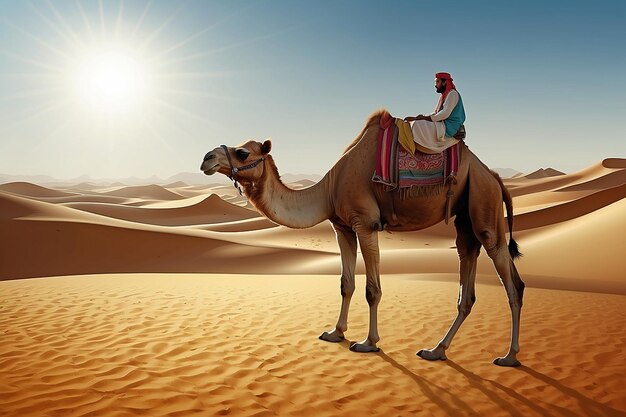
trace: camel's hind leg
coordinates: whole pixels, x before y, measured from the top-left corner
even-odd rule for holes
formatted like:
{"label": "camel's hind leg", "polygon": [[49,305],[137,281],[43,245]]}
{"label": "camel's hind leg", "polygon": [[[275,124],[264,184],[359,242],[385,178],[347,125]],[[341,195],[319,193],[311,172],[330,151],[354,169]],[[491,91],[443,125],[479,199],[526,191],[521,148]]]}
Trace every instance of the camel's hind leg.
{"label": "camel's hind leg", "polygon": [[521,365],[516,356],[520,349],[519,344],[519,338],[520,320],[524,288],[525,286],[518,273],[508,249],[506,245],[504,230],[504,222],[501,221],[499,227],[495,230],[488,228],[478,229],[477,235],[485,248],[487,253],[492,260],[501,281],[506,291],[508,298],[512,316],[512,326],[510,344],[509,350],[506,356],[494,359],[494,364],[501,366],[519,366]]}
{"label": "camel's hind leg", "polygon": [[477,261],[480,249],[480,243],[476,238],[472,230],[468,216],[459,214],[455,221],[457,233],[456,245],[460,260],[460,285],[458,303],[458,313],[456,318],[444,337],[435,348],[429,350],[425,349],[420,350],[417,355],[428,360],[443,360],[447,359],[445,351],[450,345],[455,335],[464,321],[470,313],[476,299],[475,294],[475,281]]}
{"label": "camel's hind leg", "polygon": [[[519,351],[519,337],[520,319],[524,285],[513,263],[512,255],[518,254],[515,243],[511,249],[507,247],[505,232],[507,227],[505,221],[502,201],[506,202],[508,215],[512,216],[512,204],[508,192],[497,176],[489,171],[481,164],[472,164],[469,170],[469,214],[474,234],[492,260],[498,274],[507,294],[512,316],[512,323],[510,345],[508,353],[503,357],[495,359],[494,363],[501,366],[520,366],[516,356]],[[512,220],[508,224],[512,228]]]}
{"label": "camel's hind leg", "polygon": [[354,231],[347,227],[333,224],[333,228],[335,229],[338,243],[340,249],[342,265],[341,272],[341,289],[342,301],[341,308],[337,324],[334,330],[323,332],[319,337],[319,339],[330,342],[341,342],[344,338],[344,333],[348,330],[347,321],[349,308],[352,296],[355,290],[355,272],[357,244],[356,235]]}
{"label": "camel's hind leg", "polygon": [[505,245],[500,246],[494,253],[488,253],[492,259],[501,281],[506,289],[512,316],[512,325],[510,345],[508,353],[503,357],[496,358],[493,363],[500,366],[519,366],[521,365],[516,356],[520,349],[519,344],[519,334],[522,304],[525,285],[522,280]]}

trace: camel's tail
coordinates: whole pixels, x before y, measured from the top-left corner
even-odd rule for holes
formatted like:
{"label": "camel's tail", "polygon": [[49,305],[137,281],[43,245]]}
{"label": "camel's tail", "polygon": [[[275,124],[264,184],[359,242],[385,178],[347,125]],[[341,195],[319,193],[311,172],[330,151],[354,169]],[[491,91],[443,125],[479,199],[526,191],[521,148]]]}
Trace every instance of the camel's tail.
{"label": "camel's tail", "polygon": [[499,183],[502,193],[503,200],[506,206],[508,225],[510,233],[510,240],[508,246],[509,252],[513,260],[520,258],[522,254],[519,250],[518,244],[513,238],[513,211],[512,198],[508,190],[504,184],[500,176],[495,172],[491,171],[492,175],[496,178]]}

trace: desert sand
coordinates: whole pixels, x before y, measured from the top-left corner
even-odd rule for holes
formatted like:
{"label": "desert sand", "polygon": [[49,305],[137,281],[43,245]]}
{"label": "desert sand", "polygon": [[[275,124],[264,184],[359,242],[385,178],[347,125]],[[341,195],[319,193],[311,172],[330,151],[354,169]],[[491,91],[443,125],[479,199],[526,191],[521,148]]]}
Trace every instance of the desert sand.
{"label": "desert sand", "polygon": [[[338,248],[329,222],[305,230],[292,230],[272,223],[251,209],[233,187],[219,185],[191,186],[184,183],[138,186],[83,184],[58,188],[26,183],[0,184],[0,328],[3,332],[0,347],[0,416],[185,416],[189,415],[292,416],[445,416],[609,416],[626,415],[626,160],[612,157],[568,176],[550,168],[504,180],[514,197],[514,235],[525,255],[516,264],[527,286],[522,314],[520,368],[498,368],[490,362],[508,348],[510,317],[506,295],[486,254],[479,258],[476,306],[451,345],[446,362],[427,362],[414,355],[417,350],[435,346],[456,315],[458,268],[453,226],[441,224],[417,233],[380,233],[383,297],[379,310],[380,352],[371,354],[350,353],[349,342],[364,339],[368,326],[362,260],[358,260],[357,292],[353,299],[346,342],[331,345],[316,338],[334,326],[340,306]],[[299,181],[292,188],[307,187],[311,182]]]}

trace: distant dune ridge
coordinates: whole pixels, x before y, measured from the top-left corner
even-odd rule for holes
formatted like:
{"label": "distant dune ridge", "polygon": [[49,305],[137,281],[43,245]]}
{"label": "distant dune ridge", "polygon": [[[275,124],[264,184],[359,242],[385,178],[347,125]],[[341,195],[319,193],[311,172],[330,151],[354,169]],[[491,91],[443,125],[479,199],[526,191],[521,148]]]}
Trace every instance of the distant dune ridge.
{"label": "distant dune ridge", "polygon": [[[160,184],[98,183],[82,177],[80,182],[55,186],[13,180],[0,185],[0,325],[4,332],[0,352],[0,416],[181,415],[305,416],[416,415],[614,416],[626,414],[626,335],[626,257],[626,159],[610,158],[570,175],[547,167],[526,175],[513,173],[505,182],[514,199],[514,234],[524,255],[516,264],[527,286],[522,321],[520,358],[525,366],[516,370],[496,368],[490,362],[508,342],[509,318],[505,296],[486,254],[479,257],[477,304],[451,348],[448,362],[427,362],[415,357],[416,349],[434,346],[455,315],[458,286],[458,264],[454,226],[442,223],[415,233],[379,233],[383,295],[379,315],[382,352],[359,356],[348,351],[349,341],[336,345],[318,341],[316,335],[334,325],[339,305],[340,253],[329,221],[309,229],[295,230],[276,225],[249,207],[232,185],[203,176],[204,183],[189,181],[199,174],[175,176]],[[362,295],[364,267],[359,253],[357,263],[357,287],[350,315],[350,341],[363,336],[367,326],[367,305]],[[291,188],[310,187],[318,178],[284,177]]]}
{"label": "distant dune ridge", "polygon": [[166,188],[177,188],[188,187],[188,184],[187,184],[182,181],[177,181],[172,183],[164,185],[163,187]]}
{"label": "distant dune ridge", "polygon": [[537,170],[529,174],[525,175],[525,177],[529,179],[533,179],[549,177],[557,176],[562,175],[566,175],[563,173],[552,168],[542,169],[544,168]]}
{"label": "distant dune ridge", "polygon": [[[129,272],[158,272],[153,265],[167,265],[167,271],[194,272],[237,272],[242,263],[235,262],[226,268],[221,261],[224,253],[216,249],[217,256],[211,263],[212,251],[206,251],[195,262],[184,256],[185,264],[177,251],[170,253],[162,246],[168,239],[148,239],[141,244],[142,251],[128,244],[125,237],[154,226],[163,228],[149,230],[172,240],[188,241],[191,232],[195,240],[205,238],[214,242],[235,243],[240,245],[236,252],[242,256],[247,251],[269,251],[279,258],[293,255],[293,250],[310,260],[322,256],[318,261],[300,264],[263,263],[254,267],[258,273],[335,273],[339,268],[338,249],[332,229],[327,222],[314,229],[294,230],[274,225],[255,211],[241,206],[246,202],[231,185],[190,186],[180,180],[165,187],[157,185],[103,187],[82,183],[59,190],[27,183],[0,184],[0,206],[4,235],[1,245],[0,280],[40,276],[90,273]],[[552,169],[543,169],[529,175],[508,179],[506,183],[514,197],[515,231],[521,236],[520,244],[525,252],[532,251],[539,235],[548,242],[570,223],[575,226],[577,219],[593,220],[604,207],[618,206],[626,195],[626,164],[623,159],[611,158],[567,176]],[[410,233],[380,233],[382,273],[456,272],[454,228],[438,225],[426,230]],[[554,263],[569,263],[573,259],[592,264],[602,263],[608,265],[601,277],[603,281],[621,282],[623,262],[621,258],[610,260],[584,248],[586,237],[582,223],[579,236],[574,226],[571,231],[582,246],[575,256],[554,251]],[[116,244],[101,247],[83,269],[73,250],[78,247],[87,252],[99,239],[102,224]],[[520,260],[520,270],[530,269],[541,275],[542,266],[528,256]],[[396,250],[402,250],[409,259],[424,259],[422,264],[399,261],[396,265],[389,261]],[[127,262],[112,269],[106,261],[120,250],[126,252]],[[614,233],[606,238],[608,247],[625,249],[622,234]],[[614,210],[610,210],[615,218],[602,220],[619,231],[626,219]],[[428,261],[434,249],[442,250],[449,262],[439,265],[437,261]],[[596,279],[588,279],[585,289],[606,292]],[[290,185],[295,189],[313,185],[312,180],[300,179]],[[583,276],[572,276],[578,290]],[[626,282],[623,282],[618,292],[626,294]],[[56,265],[53,274],[48,264]],[[198,256],[197,251],[190,249],[189,253]]]}
{"label": "distant dune ridge", "polygon": [[167,200],[174,200],[183,198],[182,196],[163,187],[158,185],[146,185],[142,186],[130,186],[111,191],[106,192],[103,194],[124,197],[131,197],[144,199]]}
{"label": "distant dune ridge", "polygon": [[[75,186],[88,184],[92,184],[100,186],[128,186],[154,184],[165,186],[178,183],[182,183],[190,185],[200,185],[204,186],[208,182],[205,174],[198,172],[184,172],[165,178],[160,178],[156,176],[152,176],[147,178],[127,177],[123,178],[94,178],[85,175],[70,179],[60,179],[45,175],[18,175],[4,174],[0,173],[0,184],[12,182],[28,182],[46,186],[58,187]],[[287,173],[282,176],[283,182],[288,183],[297,182],[301,180],[307,180],[315,182],[319,181],[323,177],[317,174],[293,174]],[[221,184],[231,184],[230,180],[223,176],[211,178],[211,181]]]}
{"label": "distant dune ridge", "polygon": [[501,177],[505,179],[514,177],[519,175],[523,175],[523,173],[511,168],[493,168],[492,170],[498,173]]}
{"label": "distant dune ridge", "polygon": [[66,197],[76,195],[75,193],[69,193],[57,190],[51,189],[41,186],[24,182],[16,182],[10,183],[0,184],[0,191],[4,191],[29,197]]}
{"label": "distant dune ridge", "polygon": [[186,204],[179,206],[172,206],[164,208],[149,208],[101,203],[68,203],[63,205],[76,209],[97,214],[108,217],[140,223],[168,226],[189,226],[199,224],[215,224],[252,218],[260,216],[257,212],[228,203],[215,194],[209,194],[183,200]]}

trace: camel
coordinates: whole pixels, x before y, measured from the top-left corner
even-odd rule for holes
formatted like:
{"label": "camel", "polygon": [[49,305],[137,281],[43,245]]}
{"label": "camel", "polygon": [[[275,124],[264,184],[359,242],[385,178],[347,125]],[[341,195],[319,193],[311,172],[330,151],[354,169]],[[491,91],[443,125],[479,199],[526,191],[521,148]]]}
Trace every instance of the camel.
{"label": "camel", "polygon": [[[383,230],[396,231],[415,231],[427,228],[444,220],[446,209],[446,192],[400,198],[399,192],[386,192],[382,185],[371,181],[376,161],[376,148],[381,116],[385,109],[372,114],[363,129],[325,176],[317,184],[296,191],[283,184],[271,154],[271,141],[259,142],[251,140],[235,147],[220,146],[205,154],[200,170],[209,176],[218,172],[241,184],[249,201],[263,214],[273,222],[292,228],[308,228],[328,219],[332,224],[341,253],[341,306],[336,327],[322,333],[319,339],[329,342],[343,342],[348,326],[348,311],[355,288],[355,272],[358,241],[366,268],[366,299],[369,306],[369,330],[366,339],[351,344],[350,349],[355,352],[377,352],[380,339],[377,324],[377,311],[382,295],[379,273],[379,259],[378,232]],[[524,284],[514,264],[514,259],[521,255],[512,236],[513,218],[511,197],[499,176],[487,168],[461,140],[459,166],[456,183],[452,185],[451,209],[457,234],[456,245],[460,262],[460,287],[457,316],[443,338],[434,348],[418,350],[417,355],[424,360],[447,360],[446,352],[459,328],[470,313],[475,301],[475,281],[477,260],[482,246],[493,263],[507,294],[512,316],[512,326],[509,350],[505,356],[492,361],[498,366],[519,366],[519,330]],[[511,237],[507,247],[503,202],[506,206]]]}

